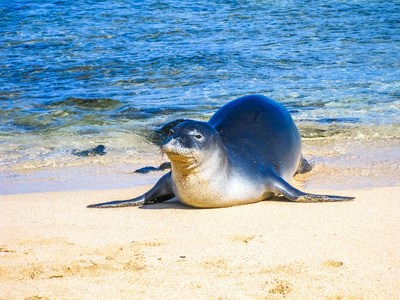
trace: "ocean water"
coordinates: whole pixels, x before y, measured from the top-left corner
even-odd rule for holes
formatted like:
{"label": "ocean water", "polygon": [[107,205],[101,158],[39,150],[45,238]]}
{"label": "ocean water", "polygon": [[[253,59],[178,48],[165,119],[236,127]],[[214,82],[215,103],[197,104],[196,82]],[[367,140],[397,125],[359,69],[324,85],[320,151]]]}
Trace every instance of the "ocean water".
{"label": "ocean water", "polygon": [[84,150],[103,144],[107,154],[96,159],[117,161],[151,156],[158,152],[151,139],[152,132],[167,122],[180,118],[206,120],[220,107],[229,101],[246,94],[262,94],[282,103],[291,113],[304,139],[347,137],[357,139],[398,137],[400,132],[400,1],[344,0],[340,1],[266,0],[227,1],[146,0],[138,1],[111,0],[81,1],[16,1],[0,2],[0,169],[24,169],[85,163],[85,159],[72,154],[74,150]]}

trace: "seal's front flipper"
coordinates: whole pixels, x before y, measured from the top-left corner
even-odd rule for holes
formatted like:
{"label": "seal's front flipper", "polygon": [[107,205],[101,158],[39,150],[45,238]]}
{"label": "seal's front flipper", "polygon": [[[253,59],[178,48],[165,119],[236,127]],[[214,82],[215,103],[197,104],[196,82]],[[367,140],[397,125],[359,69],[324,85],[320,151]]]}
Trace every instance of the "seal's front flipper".
{"label": "seal's front flipper", "polygon": [[142,195],[138,197],[128,200],[114,201],[103,203],[95,204],[87,206],[89,208],[111,208],[116,207],[135,206],[139,206],[147,204],[162,202],[171,199],[175,196],[171,188],[171,171],[162,177],[149,191]]}
{"label": "seal's front flipper", "polygon": [[95,204],[87,206],[87,208],[111,208],[116,207],[135,206],[140,206],[144,204],[145,204],[145,196],[143,195],[139,196],[139,197],[127,200],[115,201],[108,202],[104,203]]}
{"label": "seal's front flipper", "polygon": [[272,191],[276,193],[280,194],[284,196],[291,201],[308,203],[315,202],[324,202],[345,201],[350,201],[356,198],[354,197],[337,196],[329,195],[322,195],[305,193],[300,191],[293,187],[279,176],[276,176],[275,181],[273,184]]}

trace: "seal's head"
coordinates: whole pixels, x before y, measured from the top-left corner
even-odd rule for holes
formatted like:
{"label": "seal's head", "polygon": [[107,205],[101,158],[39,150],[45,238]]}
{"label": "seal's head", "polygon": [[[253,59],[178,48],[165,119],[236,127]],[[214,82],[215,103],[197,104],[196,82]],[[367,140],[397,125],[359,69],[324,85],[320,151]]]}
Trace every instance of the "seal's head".
{"label": "seal's head", "polygon": [[223,145],[218,132],[211,126],[208,123],[195,121],[186,121],[174,127],[170,130],[168,139],[162,147],[162,151],[169,157],[173,165],[182,165],[182,167],[189,168],[199,165],[209,160],[213,155],[213,153],[219,152],[220,149],[223,149]]}

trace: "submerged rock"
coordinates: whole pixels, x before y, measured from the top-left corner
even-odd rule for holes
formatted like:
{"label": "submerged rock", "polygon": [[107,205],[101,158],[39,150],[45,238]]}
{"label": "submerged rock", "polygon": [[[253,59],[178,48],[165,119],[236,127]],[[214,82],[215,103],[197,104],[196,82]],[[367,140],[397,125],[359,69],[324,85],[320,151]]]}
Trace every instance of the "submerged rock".
{"label": "submerged rock", "polygon": [[84,157],[100,155],[104,155],[106,154],[104,145],[99,145],[91,149],[81,151],[75,150],[72,151],[72,154],[77,156]]}
{"label": "submerged rock", "polygon": [[171,169],[171,163],[169,162],[164,162],[166,163],[162,163],[159,167],[153,167],[151,166],[142,168],[135,171],[135,173],[141,173],[143,174],[148,173],[152,171],[162,171],[167,169]]}

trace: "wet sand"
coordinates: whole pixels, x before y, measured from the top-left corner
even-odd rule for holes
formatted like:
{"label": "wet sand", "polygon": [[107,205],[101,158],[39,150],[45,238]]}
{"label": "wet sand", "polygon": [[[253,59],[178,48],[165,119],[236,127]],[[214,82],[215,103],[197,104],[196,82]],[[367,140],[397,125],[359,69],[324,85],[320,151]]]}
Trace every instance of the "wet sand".
{"label": "wet sand", "polygon": [[[101,190],[12,194],[0,196],[1,227],[0,250],[0,299],[247,299],[396,299],[400,293],[400,200],[400,184],[384,185],[385,181],[378,181],[377,185],[361,186],[350,180],[347,185],[344,177],[353,174],[353,179],[371,178],[371,174],[349,165],[343,177],[329,168],[337,169],[331,162],[339,157],[368,157],[354,151],[350,154],[329,146],[325,157],[313,157],[314,145],[308,144],[304,149],[315,163],[315,169],[310,174],[297,177],[293,184],[309,192],[355,196],[356,200],[351,202],[306,204],[289,202],[277,197],[273,199],[250,205],[218,209],[193,209],[173,200],[162,204],[114,209],[86,209],[87,204],[130,198],[146,191],[150,186]],[[336,189],[333,178],[343,184]],[[325,181],[317,180],[321,174],[327,175]],[[396,164],[389,176],[398,170]],[[325,189],[315,189],[316,184]]]}

